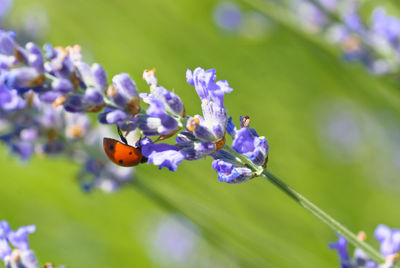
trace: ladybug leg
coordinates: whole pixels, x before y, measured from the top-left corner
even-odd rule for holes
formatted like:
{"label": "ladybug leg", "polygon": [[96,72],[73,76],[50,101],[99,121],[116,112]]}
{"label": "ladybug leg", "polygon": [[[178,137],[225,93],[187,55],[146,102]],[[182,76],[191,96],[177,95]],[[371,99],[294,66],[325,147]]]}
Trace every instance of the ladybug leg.
{"label": "ladybug leg", "polygon": [[117,124],[117,130],[120,137],[121,141],[127,145],[128,145],[126,138],[124,137],[121,130],[119,126]]}

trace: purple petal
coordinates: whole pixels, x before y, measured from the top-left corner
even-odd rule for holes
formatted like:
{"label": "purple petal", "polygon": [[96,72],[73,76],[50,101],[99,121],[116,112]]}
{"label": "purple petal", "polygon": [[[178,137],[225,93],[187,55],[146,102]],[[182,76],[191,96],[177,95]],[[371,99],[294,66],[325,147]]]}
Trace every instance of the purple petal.
{"label": "purple petal", "polygon": [[105,71],[101,65],[97,63],[94,63],[91,68],[93,73],[94,81],[97,87],[102,90],[106,89],[107,85],[107,76]]}
{"label": "purple petal", "polygon": [[173,145],[160,143],[158,144],[151,143],[147,143],[141,147],[143,155],[148,158],[148,163],[152,163],[160,168],[165,167],[172,171],[175,171],[184,158],[183,153],[179,151],[179,149]]}
{"label": "purple petal", "polygon": [[0,223],[0,238],[3,237],[7,236],[8,234],[11,230],[11,229],[7,221],[3,220]]}
{"label": "purple petal", "polygon": [[138,95],[135,83],[133,81],[127,73],[120,73],[122,74],[115,75],[112,80],[114,85],[116,86],[119,91],[123,92],[132,98],[136,98],[139,96]]}
{"label": "purple petal", "polygon": [[6,238],[0,238],[0,257],[3,261],[7,260],[5,259],[10,256],[12,252],[12,250]]}
{"label": "purple petal", "polygon": [[21,250],[29,250],[28,234],[35,232],[37,226],[33,225],[28,225],[30,226],[24,226],[20,227],[17,231],[13,231],[9,233],[8,238],[11,244],[15,247]]}

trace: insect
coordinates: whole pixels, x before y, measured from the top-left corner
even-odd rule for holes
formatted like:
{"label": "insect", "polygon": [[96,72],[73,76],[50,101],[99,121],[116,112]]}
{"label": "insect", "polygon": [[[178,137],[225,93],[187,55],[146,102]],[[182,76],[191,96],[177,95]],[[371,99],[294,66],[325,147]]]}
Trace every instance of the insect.
{"label": "insect", "polygon": [[143,156],[140,147],[135,147],[128,145],[126,138],[123,136],[121,131],[119,127],[117,127],[118,133],[120,137],[122,142],[111,138],[103,138],[103,147],[106,154],[111,161],[119,166],[130,167],[138,165],[138,164],[147,162],[147,158]]}

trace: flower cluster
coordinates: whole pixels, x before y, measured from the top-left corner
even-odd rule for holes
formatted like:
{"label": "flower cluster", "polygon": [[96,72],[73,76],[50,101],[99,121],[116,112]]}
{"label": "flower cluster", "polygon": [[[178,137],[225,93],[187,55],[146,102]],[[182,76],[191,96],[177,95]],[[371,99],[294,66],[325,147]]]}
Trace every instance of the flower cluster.
{"label": "flower cluster", "polygon": [[[392,267],[399,256],[400,244],[400,230],[396,229],[391,229],[385,225],[381,224],[376,229],[374,234],[376,239],[380,244],[381,253],[386,259],[386,263],[379,265],[368,257],[365,252],[360,249],[356,248],[354,254],[354,258],[351,258],[347,248],[348,242],[344,237],[340,236],[337,242],[330,244],[330,248],[337,250],[339,256],[340,262],[342,268],[355,268],[359,267],[368,268],[388,268]],[[367,239],[365,233],[360,232],[358,236],[359,239],[363,240]]]}
{"label": "flower cluster", "polygon": [[[4,220],[0,222],[0,256],[3,261],[7,267],[22,267],[31,268],[38,267],[38,262],[34,253],[29,247],[28,238],[28,234],[35,232],[36,228],[34,225],[20,227],[17,231],[12,231],[8,223]],[[9,245],[11,244],[14,248],[14,249]]]}
{"label": "flower cluster", "polygon": [[[139,115],[139,127],[145,135],[154,135],[160,137],[154,142],[148,138],[141,139],[142,153],[148,158],[148,162],[174,171],[182,160],[197,160],[209,156],[214,157],[213,168],[218,174],[219,180],[230,183],[237,183],[246,181],[252,177],[260,175],[260,169],[265,168],[268,152],[268,144],[265,137],[260,137],[249,125],[249,117],[241,117],[241,127],[238,131],[228,116],[224,103],[224,95],[233,91],[227,81],[216,81],[215,69],[205,70],[199,67],[193,71],[188,70],[186,74],[187,83],[194,87],[201,100],[202,115],[185,116],[185,110],[179,97],[165,89],[157,85],[157,80],[154,75],[154,71],[146,71],[143,76],[150,86],[151,94],[140,95],[149,106],[145,116]],[[157,143],[158,140],[174,135],[179,130],[175,140],[176,144]],[[232,148],[225,144],[227,131],[233,140]]]}
{"label": "flower cluster", "polygon": [[340,47],[346,60],[355,61],[361,61],[373,74],[381,74],[397,72],[400,61],[399,47],[400,43],[400,20],[396,17],[387,15],[385,9],[381,7],[377,7],[373,12],[369,22],[364,22],[360,16],[361,5],[359,1],[349,0],[292,0],[293,14],[306,31],[323,35],[328,41]]}
{"label": "flower cluster", "polygon": [[[229,183],[242,182],[260,174],[266,163],[268,152],[267,140],[250,127],[248,117],[241,118],[241,127],[237,130],[228,116],[224,103],[224,95],[233,91],[227,81],[217,81],[215,69],[205,70],[201,68],[187,71],[186,76],[187,83],[194,87],[201,100],[202,115],[187,116],[181,99],[174,91],[170,91],[159,85],[154,70],[146,70],[143,75],[150,88],[150,93],[139,93],[133,80],[125,73],[115,75],[109,85],[105,70],[97,63],[90,65],[83,61],[79,46],[62,48],[44,45],[43,53],[35,43],[27,43],[24,48],[17,43],[13,32],[0,31],[0,118],[4,123],[0,133],[0,140],[23,159],[28,159],[35,153],[46,155],[63,153],[85,164],[79,177],[84,189],[90,189],[95,186],[110,190],[129,180],[132,169],[128,172],[118,170],[103,159],[104,154],[100,154],[94,149],[103,134],[88,119],[87,113],[98,113],[98,120],[101,124],[116,125],[127,134],[132,132],[143,137],[136,143],[149,163],[175,171],[183,160],[197,160],[211,155],[214,159],[213,167],[217,172],[220,180]],[[232,147],[225,145],[227,132],[232,138]],[[175,144],[161,142],[175,136]],[[140,107],[140,99],[148,108]]]}
{"label": "flower cluster", "polygon": [[[15,231],[12,231],[7,221],[4,220],[0,222],[0,257],[4,262],[5,266],[8,268],[38,268],[39,266],[38,261],[33,251],[29,248],[28,234],[34,233],[36,229],[36,225],[22,226]],[[44,267],[55,267],[51,264],[47,263]]]}
{"label": "flower cluster", "polygon": [[[16,43],[14,33],[0,30],[0,140],[23,160],[28,160],[35,154],[40,156],[61,155],[74,159],[78,163],[83,163],[84,167],[77,178],[85,191],[96,187],[108,191],[113,190],[131,179],[133,170],[125,170],[121,172],[119,168],[109,164],[104,154],[100,151],[104,130],[93,124],[85,112],[102,110],[106,97],[103,93],[107,86],[107,79],[103,68],[98,64],[93,64],[92,67],[81,61],[80,50],[78,46],[65,48],[53,48],[49,45],[45,45],[44,54],[34,43],[29,43],[23,48]],[[123,89],[115,91],[117,95],[133,83],[125,74],[114,76],[116,86]],[[120,106],[120,112],[125,113],[130,105]],[[123,97],[115,97],[117,103],[122,104]]]}

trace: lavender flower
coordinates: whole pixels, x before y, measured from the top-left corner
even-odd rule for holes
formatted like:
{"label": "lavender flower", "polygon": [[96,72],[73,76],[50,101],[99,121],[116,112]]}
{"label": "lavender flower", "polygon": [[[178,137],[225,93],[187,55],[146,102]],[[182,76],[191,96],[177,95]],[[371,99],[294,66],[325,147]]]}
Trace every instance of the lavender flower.
{"label": "lavender flower", "polygon": [[165,139],[174,135],[182,126],[181,121],[184,116],[184,107],[182,101],[175,93],[171,92],[157,84],[157,80],[154,74],[155,70],[153,70],[144,72],[143,77],[150,86],[150,94],[145,93],[141,93],[140,96],[144,102],[148,104],[149,106],[145,114],[139,116],[139,127],[145,136],[160,136],[160,139]]}
{"label": "lavender flower", "polygon": [[[175,171],[183,159],[190,160],[195,160],[203,158],[209,155],[214,158],[213,167],[217,172],[220,181],[231,183],[243,182],[260,175],[260,171],[266,166],[268,151],[268,144],[265,137],[260,137],[255,130],[249,127],[249,117],[241,117],[241,127],[238,131],[228,118],[224,103],[224,94],[232,92],[227,81],[216,81],[215,69],[205,70],[199,67],[192,71],[188,70],[186,76],[188,83],[194,86],[202,102],[203,116],[199,115],[183,117],[184,111],[183,105],[179,97],[158,85],[158,81],[154,75],[154,70],[145,72],[143,77],[150,86],[151,94],[139,94],[145,103],[150,104],[145,114],[139,114],[138,125],[143,134],[149,136],[160,136],[155,142],[147,138],[141,139],[140,144],[143,155],[148,158],[149,163]],[[186,129],[177,134],[175,145],[161,143],[157,141],[171,137],[183,125]],[[233,137],[232,147],[230,151],[225,148],[225,132]]]}
{"label": "lavender flower", "polygon": [[140,143],[142,150],[143,155],[148,158],[148,163],[152,163],[160,168],[165,167],[172,171],[175,171],[184,158],[184,154],[181,152],[179,150],[176,146],[164,143],[160,144],[156,144],[152,142],[149,138],[141,139]]}
{"label": "lavender flower", "polygon": [[197,228],[191,221],[179,214],[173,214],[173,215],[156,220],[152,219],[153,225],[152,223],[151,232],[146,236],[145,240],[148,245],[150,257],[155,261],[163,265],[174,266],[180,266],[182,265],[187,266],[188,263],[193,263],[196,256],[201,254],[200,242],[199,236],[200,234]]}
{"label": "lavender flower", "polygon": [[[254,165],[264,168],[266,167],[269,146],[265,137],[259,137],[256,131],[252,128],[250,128],[250,121],[249,117],[240,117],[241,127],[238,131],[229,118],[227,133],[233,137],[232,146],[233,150],[249,159]],[[227,152],[222,149],[216,152],[213,156],[215,159],[213,162],[213,168],[218,174],[219,180],[229,183],[238,183],[246,181],[258,175],[252,168],[245,163],[238,161],[236,156],[230,152]]]}
{"label": "lavender flower", "polygon": [[[105,107],[104,111],[99,117],[99,122],[106,123],[130,124],[130,120],[140,111],[138,94],[134,83],[127,74],[119,74],[113,77],[113,85],[108,86],[106,71],[97,63],[90,65],[82,61],[81,48],[77,46],[62,48],[45,45],[43,53],[34,43],[27,43],[24,48],[16,42],[14,33],[0,30],[0,120],[5,122],[0,131],[0,140],[15,154],[27,162],[34,154],[45,155],[55,154],[70,157],[85,165],[78,177],[83,189],[101,188],[107,192],[113,191],[132,178],[132,170],[122,170],[109,164],[101,151],[101,137],[97,128],[92,125],[86,113],[91,112],[99,112]],[[88,140],[95,139],[97,143]],[[96,171],[92,168],[97,165]]]}
{"label": "lavender flower", "polygon": [[[85,163],[78,178],[84,190],[99,187],[111,192],[127,181],[132,172],[121,172],[115,167],[109,165],[91,146],[99,146],[86,138],[92,136],[97,140],[101,139],[85,113],[92,112],[101,112],[98,116],[98,121],[103,124],[115,124],[128,133],[134,132],[146,136],[138,141],[138,145],[149,163],[175,171],[183,160],[195,160],[210,156],[214,157],[213,167],[218,173],[220,180],[231,183],[238,183],[259,175],[261,169],[265,168],[268,151],[268,144],[265,138],[260,136],[243,121],[238,131],[230,121],[228,129],[228,116],[224,104],[224,95],[233,91],[227,81],[216,81],[215,69],[205,70],[199,67],[186,73],[187,82],[194,87],[201,100],[202,115],[186,116],[183,103],[179,96],[159,85],[154,70],[144,72],[143,77],[150,87],[150,93],[138,93],[135,82],[125,73],[117,74],[112,79],[112,85],[108,85],[106,72],[98,63],[90,65],[83,61],[80,46],[54,47],[48,44],[44,46],[43,53],[34,43],[29,43],[23,48],[14,39],[14,33],[0,31],[0,113],[1,119],[10,122],[7,128],[0,130],[0,139],[15,153],[26,161],[34,154],[62,154],[76,159],[81,163]],[[224,149],[226,131],[233,137],[232,149]],[[177,134],[175,145],[159,142]],[[139,97],[149,106],[146,110],[140,107]],[[156,140],[150,140],[150,136],[157,136]]]}
{"label": "lavender flower", "polygon": [[348,252],[348,244],[347,240],[343,237],[339,235],[339,238],[337,242],[335,243],[330,244],[329,247],[331,249],[337,250],[340,261],[341,267],[344,268],[350,268],[354,267],[352,261]]}
{"label": "lavender flower", "polygon": [[[38,262],[33,252],[29,247],[28,239],[27,235],[31,233],[35,232],[36,228],[34,225],[20,227],[17,231],[12,231],[8,223],[4,220],[0,222],[0,256],[3,261],[7,267],[38,268]],[[10,246],[12,245],[14,249]]]}
{"label": "lavender flower", "polygon": [[242,13],[241,11],[234,3],[230,2],[226,2],[222,1],[224,2],[219,2],[214,9],[213,17],[216,24],[216,25],[222,29],[231,31],[236,30],[239,28],[242,20]]}
{"label": "lavender flower", "polygon": [[[329,248],[332,249],[337,250],[342,268],[388,268],[392,267],[398,258],[399,255],[398,252],[400,249],[400,231],[395,229],[392,230],[388,227],[384,225],[379,225],[375,231],[375,237],[381,245],[381,254],[386,257],[386,261],[383,265],[379,265],[372,260],[360,249],[356,248],[354,252],[354,258],[351,258],[348,252],[347,241],[345,238],[339,235],[338,241],[329,245]],[[365,240],[366,236],[364,232],[360,232],[357,237],[361,240]]]}
{"label": "lavender flower", "polygon": [[376,228],[375,233],[375,238],[379,241],[381,248],[381,252],[383,256],[389,256],[397,253],[400,249],[400,230],[398,229],[391,229],[387,226],[382,224]]}
{"label": "lavender flower", "polygon": [[178,136],[176,140],[178,146],[184,152],[186,160],[196,160],[204,157],[222,148],[225,142],[225,133],[227,125],[227,113],[223,104],[224,98],[224,94],[232,92],[227,81],[215,81],[216,78],[214,69],[205,70],[199,67],[192,71],[188,70],[186,74],[187,82],[191,85],[195,86],[196,91],[202,102],[201,106],[204,116],[196,115],[187,119],[186,127],[186,131],[181,132]]}
{"label": "lavender flower", "polygon": [[8,12],[12,5],[12,0],[0,0],[0,22],[1,20]]}

